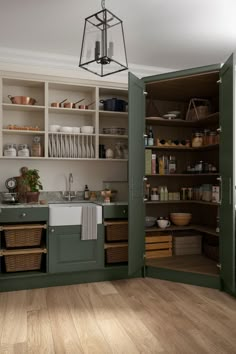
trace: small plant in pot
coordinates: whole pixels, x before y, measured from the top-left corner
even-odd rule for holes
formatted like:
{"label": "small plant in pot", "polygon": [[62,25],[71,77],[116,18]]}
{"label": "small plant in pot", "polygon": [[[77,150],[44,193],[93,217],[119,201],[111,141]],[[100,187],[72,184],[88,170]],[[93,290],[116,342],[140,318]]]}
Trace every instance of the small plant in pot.
{"label": "small plant in pot", "polygon": [[36,169],[28,169],[26,170],[25,170],[22,176],[23,177],[24,185],[27,187],[26,198],[27,203],[37,203],[39,199],[39,191],[43,189],[43,188],[42,184],[40,180],[39,171]]}

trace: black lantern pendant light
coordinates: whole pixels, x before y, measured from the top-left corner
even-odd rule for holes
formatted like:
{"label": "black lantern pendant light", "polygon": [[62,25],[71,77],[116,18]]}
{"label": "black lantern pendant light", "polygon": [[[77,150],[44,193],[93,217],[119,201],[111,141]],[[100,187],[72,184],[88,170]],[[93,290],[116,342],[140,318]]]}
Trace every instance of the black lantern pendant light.
{"label": "black lantern pendant light", "polygon": [[128,69],[125,41],[122,21],[115,15],[105,8],[105,0],[101,1],[102,10],[86,18],[84,28],[79,67],[91,72],[101,77],[113,74]]}

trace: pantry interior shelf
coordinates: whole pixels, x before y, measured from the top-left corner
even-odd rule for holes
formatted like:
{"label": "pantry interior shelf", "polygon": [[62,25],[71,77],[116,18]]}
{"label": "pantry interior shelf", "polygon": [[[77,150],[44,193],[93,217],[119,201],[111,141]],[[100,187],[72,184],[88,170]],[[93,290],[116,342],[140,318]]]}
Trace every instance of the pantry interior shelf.
{"label": "pantry interior shelf", "polygon": [[146,227],[145,232],[162,232],[175,231],[179,231],[190,230],[202,232],[210,235],[217,236],[218,238],[219,234],[220,233],[216,232],[215,228],[207,226],[202,225],[190,224],[191,225],[183,226],[179,226],[171,225],[171,226],[164,229],[157,227],[153,227],[147,228]]}
{"label": "pantry interior shelf", "polygon": [[168,200],[166,201],[147,201],[146,204],[171,204],[169,203],[176,204],[199,204],[210,205],[219,206],[220,204],[216,202],[199,201],[197,200]]}
{"label": "pantry interior shelf", "polygon": [[146,117],[145,119],[147,124],[152,125],[150,124],[154,125],[156,124],[162,126],[178,126],[195,127],[199,127],[207,125],[214,124],[218,123],[219,119],[219,112],[215,112],[202,119],[192,121],[188,121],[181,119],[174,119],[172,120],[166,119],[159,117]]}
{"label": "pantry interior shelf", "polygon": [[127,247],[128,246],[128,242],[115,242],[111,243],[105,243],[104,245],[104,249],[111,248]]}
{"label": "pantry interior shelf", "polygon": [[167,174],[163,175],[157,174],[146,174],[146,177],[165,177],[163,178],[168,177],[193,177],[210,176],[219,176],[219,173],[186,173],[180,174],[176,173],[174,174]]}
{"label": "pantry interior shelf", "polygon": [[4,110],[19,111],[43,111],[45,108],[45,106],[30,105],[12,104],[4,103],[3,102],[2,107]]}
{"label": "pantry interior shelf", "polygon": [[176,146],[146,146],[145,149],[165,150],[177,150],[198,151],[212,150],[218,148],[219,148],[219,144],[210,144],[212,145],[207,145],[199,147],[194,147]]}

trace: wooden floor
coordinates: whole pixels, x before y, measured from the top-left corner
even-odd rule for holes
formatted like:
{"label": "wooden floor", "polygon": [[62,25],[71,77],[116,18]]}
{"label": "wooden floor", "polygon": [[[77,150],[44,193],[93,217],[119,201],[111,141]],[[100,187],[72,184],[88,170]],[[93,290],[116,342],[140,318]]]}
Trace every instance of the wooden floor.
{"label": "wooden floor", "polygon": [[217,277],[219,274],[219,270],[217,267],[217,262],[212,260],[208,258],[203,255],[186,255],[182,256],[175,256],[159,258],[151,259],[146,259],[146,265],[154,267],[166,268],[175,270],[179,270],[189,272],[212,275]]}
{"label": "wooden floor", "polygon": [[66,353],[70,354],[85,353],[119,353],[130,354],[134,353],[193,354],[202,354],[206,353],[215,354],[236,354],[236,299],[216,290],[187,285],[154,279],[146,278],[86,284],[4,293],[0,293],[0,354]]}

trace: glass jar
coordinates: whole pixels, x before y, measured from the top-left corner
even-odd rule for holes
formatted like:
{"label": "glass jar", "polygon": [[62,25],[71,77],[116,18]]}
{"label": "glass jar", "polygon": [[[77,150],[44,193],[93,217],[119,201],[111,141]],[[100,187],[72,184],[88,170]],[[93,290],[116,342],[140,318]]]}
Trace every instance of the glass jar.
{"label": "glass jar", "polygon": [[188,198],[186,199],[191,200],[193,199],[193,188],[188,188]]}
{"label": "glass jar", "polygon": [[208,129],[204,129],[203,140],[203,145],[208,145],[209,143],[209,134],[210,130]]}
{"label": "glass jar", "polygon": [[192,141],[192,147],[201,147],[203,144],[203,134],[200,132],[196,132],[193,134]]}
{"label": "glass jar", "polygon": [[212,145],[216,143],[216,135],[217,135],[216,131],[210,131],[209,136],[209,145]]}
{"label": "glass jar", "polygon": [[187,198],[187,191],[186,193],[187,188],[183,187],[181,189],[181,200],[186,200]]}
{"label": "glass jar", "polygon": [[9,156],[13,157],[16,156],[16,150],[17,152],[16,145],[17,144],[7,144],[3,146],[5,147],[4,148],[3,152],[4,156]]}
{"label": "glass jar", "polygon": [[152,201],[156,201],[159,200],[158,189],[156,188],[152,188],[151,193],[151,199]]}
{"label": "glass jar", "polygon": [[18,149],[17,155],[21,157],[29,157],[30,153],[29,146],[28,144],[19,144]]}
{"label": "glass jar", "polygon": [[36,157],[41,157],[42,155],[42,148],[40,140],[40,137],[38,136],[37,136],[33,137],[33,138],[31,150],[31,156]]}

